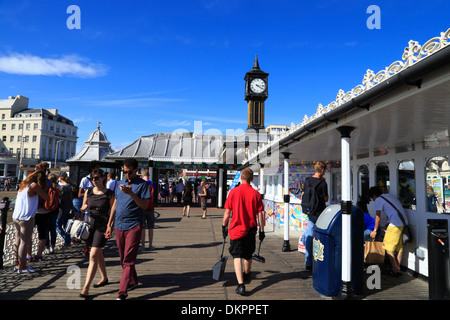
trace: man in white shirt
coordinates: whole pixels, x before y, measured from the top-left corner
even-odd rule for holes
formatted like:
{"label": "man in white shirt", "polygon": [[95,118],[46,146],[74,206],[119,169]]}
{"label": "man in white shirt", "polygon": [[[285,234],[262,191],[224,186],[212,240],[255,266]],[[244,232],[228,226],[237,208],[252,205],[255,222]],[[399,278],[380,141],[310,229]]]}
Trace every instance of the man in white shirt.
{"label": "man in white shirt", "polygon": [[83,198],[85,193],[87,189],[91,188],[95,187],[94,186],[91,181],[90,175],[92,171],[96,169],[100,169],[100,163],[93,161],[93,162],[89,164],[89,173],[87,176],[83,177],[80,183],[78,195],[79,198]]}
{"label": "man in white shirt", "polygon": [[179,206],[181,203],[182,195],[184,188],[184,184],[182,179],[180,178],[177,184],[176,185],[177,202]]}
{"label": "man in white shirt", "polygon": [[[383,242],[383,246],[385,249],[391,263],[391,275],[396,276],[400,274],[400,266],[402,258],[403,247],[402,236],[404,225],[408,223],[406,214],[399,200],[394,196],[390,194],[383,194],[380,188],[376,187],[369,188],[369,198],[375,202],[375,206],[376,214],[374,230],[370,235],[374,239],[381,221],[381,212],[384,212],[389,222]],[[401,214],[405,222],[405,224],[402,221],[400,214]]]}
{"label": "man in white shirt", "polygon": [[107,186],[106,184],[107,189],[109,189],[113,191],[115,191],[115,188],[117,184],[117,182],[114,178],[114,174],[111,172],[108,173],[108,177]]}

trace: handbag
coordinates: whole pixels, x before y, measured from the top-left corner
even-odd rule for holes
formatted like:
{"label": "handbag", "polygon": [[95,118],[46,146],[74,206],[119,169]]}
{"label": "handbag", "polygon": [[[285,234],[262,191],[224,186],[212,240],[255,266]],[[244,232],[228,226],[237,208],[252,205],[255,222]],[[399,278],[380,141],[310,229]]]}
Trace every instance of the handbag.
{"label": "handbag", "polygon": [[[87,240],[90,235],[90,229],[93,223],[93,219],[88,215],[84,215],[85,214],[81,211],[77,211],[79,212],[71,219],[69,219],[66,225],[65,231],[70,235],[72,239],[77,240]],[[81,214],[85,216],[81,219]]]}
{"label": "handbag", "polygon": [[383,247],[383,243],[378,241],[367,241],[365,242],[364,255],[364,262],[368,264],[383,264],[385,260],[385,250]]}
{"label": "handbag", "polygon": [[388,203],[397,211],[400,218],[403,224],[403,229],[402,238],[403,244],[405,244],[411,242],[413,238],[410,230],[408,225],[406,223],[402,213],[398,210],[398,208],[394,206],[391,202],[382,196],[380,197],[382,198]]}

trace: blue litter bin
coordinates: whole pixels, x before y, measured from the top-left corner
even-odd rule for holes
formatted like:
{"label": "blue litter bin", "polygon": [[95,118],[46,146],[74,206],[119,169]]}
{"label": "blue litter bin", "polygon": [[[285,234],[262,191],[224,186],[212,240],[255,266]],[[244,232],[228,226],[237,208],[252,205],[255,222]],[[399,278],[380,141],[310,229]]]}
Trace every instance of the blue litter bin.
{"label": "blue litter bin", "polygon": [[[322,212],[317,221],[314,229],[313,248],[313,287],[320,293],[327,296],[335,296],[339,294],[342,286],[342,217],[340,204],[335,204],[329,206]],[[353,206],[351,218],[351,256],[352,264],[351,268],[353,292],[357,295],[362,294],[363,282],[364,254],[364,214],[362,210]]]}

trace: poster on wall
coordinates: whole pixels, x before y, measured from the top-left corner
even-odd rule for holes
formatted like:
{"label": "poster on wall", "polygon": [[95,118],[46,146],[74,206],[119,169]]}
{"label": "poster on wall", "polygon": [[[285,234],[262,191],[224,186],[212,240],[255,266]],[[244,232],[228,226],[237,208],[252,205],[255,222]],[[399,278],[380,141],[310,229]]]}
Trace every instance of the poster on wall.
{"label": "poster on wall", "polygon": [[445,212],[444,204],[447,208],[447,204],[445,202],[444,190],[443,179],[441,178],[434,178],[432,179],[428,179],[427,181],[428,185],[432,187],[432,191],[437,200],[435,206],[436,204],[436,212],[434,209],[433,212],[441,213]]}

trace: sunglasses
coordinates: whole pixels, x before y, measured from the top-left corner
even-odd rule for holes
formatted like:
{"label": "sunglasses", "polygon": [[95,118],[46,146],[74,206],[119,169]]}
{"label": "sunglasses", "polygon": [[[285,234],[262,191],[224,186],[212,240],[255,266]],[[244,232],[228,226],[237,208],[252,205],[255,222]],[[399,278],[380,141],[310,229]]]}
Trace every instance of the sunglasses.
{"label": "sunglasses", "polygon": [[122,172],[126,175],[127,174],[132,174],[136,171],[134,170],[130,170],[128,171],[124,171]]}
{"label": "sunglasses", "polygon": [[95,176],[97,177],[93,177],[92,180],[95,181],[99,180],[103,177]]}

